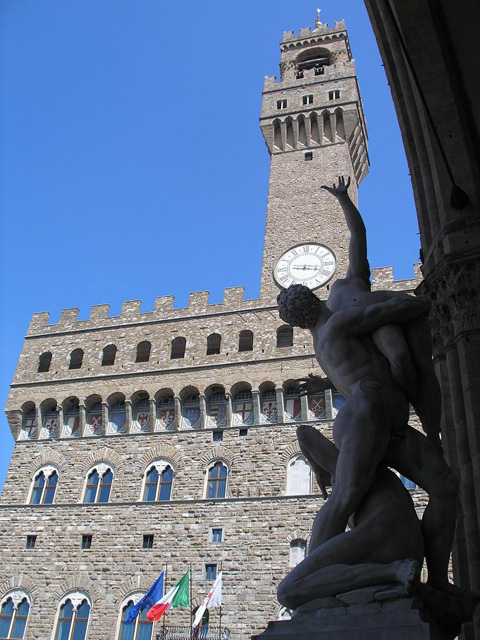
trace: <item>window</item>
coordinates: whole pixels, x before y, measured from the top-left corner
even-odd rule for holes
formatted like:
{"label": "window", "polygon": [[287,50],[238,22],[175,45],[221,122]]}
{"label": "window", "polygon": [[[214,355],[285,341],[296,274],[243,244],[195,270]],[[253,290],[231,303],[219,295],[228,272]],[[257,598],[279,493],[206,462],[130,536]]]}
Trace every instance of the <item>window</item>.
{"label": "window", "polygon": [[52,357],[52,353],[50,352],[44,352],[46,353],[42,353],[39,357],[38,369],[36,370],[39,372],[47,372],[51,369],[50,368]]}
{"label": "window", "polygon": [[225,498],[227,477],[228,471],[226,466],[218,460],[208,471],[207,496],[205,496],[209,499]]}
{"label": "window", "polygon": [[159,461],[151,466],[147,472],[145,478],[145,484],[143,498],[143,502],[164,501],[169,501],[171,498],[172,487],[174,475],[174,471],[170,464],[163,461]]}
{"label": "window", "polygon": [[70,355],[69,362],[69,369],[71,370],[76,369],[80,369],[82,366],[84,353],[82,349],[78,348],[78,349],[73,350]]}
{"label": "window", "polygon": [[90,609],[90,604],[86,597],[79,593],[75,593],[70,595],[60,606],[56,631],[55,636],[55,640],[85,640],[88,625]]}
{"label": "window", "polygon": [[35,548],[36,540],[36,535],[27,535],[26,544],[26,548],[29,549],[33,549]]}
{"label": "window", "polygon": [[248,428],[242,428],[240,429],[239,430],[239,436],[242,437],[246,437],[248,434]]}
{"label": "window", "polygon": [[252,393],[250,389],[243,389],[234,394],[233,409],[233,425],[246,425],[253,424],[253,408]]}
{"label": "window", "polygon": [[145,549],[149,549],[153,548],[153,544],[154,536],[153,534],[144,534],[143,537],[143,548]]}
{"label": "window", "polygon": [[296,566],[305,558],[306,552],[306,541],[301,539],[296,539],[290,542],[290,557],[289,564],[290,568],[294,568]]}
{"label": "window", "polygon": [[24,411],[22,427],[19,439],[26,440],[35,440],[37,433],[37,418],[35,409],[33,409]]}
{"label": "window", "polygon": [[324,67],[322,66],[316,66],[315,69],[315,75],[320,75],[324,74]]}
{"label": "window", "polygon": [[334,91],[329,91],[328,98],[329,96],[329,100],[335,100],[340,98],[340,90],[332,90]]}
{"label": "window", "polygon": [[113,477],[112,469],[101,463],[88,474],[84,502],[89,504],[98,503],[108,503],[110,495]]}
{"label": "window", "polygon": [[58,479],[58,474],[55,468],[49,467],[45,467],[36,474],[34,481],[30,500],[30,504],[34,505],[43,504],[49,504],[53,503]]}
{"label": "window", "polygon": [[299,455],[291,460],[288,466],[287,473],[287,484],[286,495],[305,495],[311,493],[312,473],[310,464],[303,455]]}
{"label": "window", "polygon": [[276,391],[274,387],[264,389],[261,394],[261,417],[260,415],[261,422],[276,423],[278,419],[278,413],[276,395]]}
{"label": "window", "polygon": [[218,431],[213,431],[213,435],[212,437],[213,441],[223,441],[223,430],[216,430]]}
{"label": "window", "polygon": [[126,434],[126,412],[125,401],[122,399],[118,399],[117,401],[113,401],[110,410],[109,420],[107,432],[109,434]]}
{"label": "window", "polygon": [[304,154],[304,160],[307,161],[312,161],[313,159],[313,152],[311,151],[305,151]]}
{"label": "window", "polygon": [[116,640],[151,640],[152,636],[153,623],[146,619],[146,614],[149,607],[144,608],[132,622],[127,622],[130,611],[143,596],[143,593],[138,593],[129,597],[122,605],[119,631]]}
{"label": "window", "polygon": [[219,543],[223,542],[223,532],[224,534],[223,528],[212,528],[211,531],[211,542],[215,543]]}
{"label": "window", "polygon": [[306,94],[308,95],[304,95],[302,99],[303,105],[313,104],[313,94]]}
{"label": "window", "polygon": [[80,410],[77,398],[72,398],[68,402],[64,402],[64,412],[62,433],[62,437],[80,437]]}
{"label": "window", "polygon": [[117,351],[117,347],[113,344],[111,344],[106,346],[103,350],[102,355],[101,366],[111,366],[114,364]]}
{"label": "window", "polygon": [[227,425],[227,400],[224,388],[222,387],[213,387],[210,391],[207,403],[207,427],[222,427]]}
{"label": "window", "polygon": [[213,581],[216,579],[217,573],[217,564],[206,564],[205,567],[205,579],[208,581]]}
{"label": "window", "polygon": [[277,345],[276,343],[277,348],[281,348],[286,347],[293,346],[293,327],[288,325],[284,325],[277,329]]}
{"label": "window", "polygon": [[86,535],[82,535],[81,549],[83,550],[87,550],[91,549],[92,539],[92,535],[90,534],[84,534]]}
{"label": "window", "polygon": [[170,358],[173,359],[185,358],[186,340],[184,337],[177,337],[172,340],[171,347],[171,353]]}
{"label": "window", "polygon": [[206,355],[220,354],[221,342],[221,335],[215,333],[207,336],[207,348]]}
{"label": "window", "polygon": [[400,479],[405,488],[409,490],[413,490],[417,488],[417,485],[412,481],[402,475],[400,475]]}
{"label": "window", "polygon": [[26,593],[20,590],[16,590],[8,594],[3,600],[1,604],[0,615],[0,638],[5,639],[20,639],[24,638],[25,631],[30,607],[29,599]]}
{"label": "window", "polygon": [[287,100],[285,99],[280,99],[282,100],[277,100],[277,109],[286,109],[287,107]]}
{"label": "window", "polygon": [[297,386],[293,385],[285,389],[285,400],[284,404],[285,418],[288,421],[299,421],[302,419],[301,400]]}
{"label": "window", "polygon": [[58,419],[58,410],[55,400],[49,400],[42,404],[42,410],[43,418],[40,431],[40,439],[54,439],[57,437]]}
{"label": "window", "polygon": [[242,330],[239,335],[239,349],[238,347],[239,352],[249,351],[253,351],[253,332],[249,330]]}
{"label": "window", "polygon": [[135,362],[138,363],[144,362],[148,362],[150,358],[151,348],[151,343],[148,341],[142,341],[137,345],[136,358]]}
{"label": "window", "polygon": [[190,393],[183,397],[182,410],[182,426],[186,428],[198,428],[200,425],[200,409],[198,392]]}

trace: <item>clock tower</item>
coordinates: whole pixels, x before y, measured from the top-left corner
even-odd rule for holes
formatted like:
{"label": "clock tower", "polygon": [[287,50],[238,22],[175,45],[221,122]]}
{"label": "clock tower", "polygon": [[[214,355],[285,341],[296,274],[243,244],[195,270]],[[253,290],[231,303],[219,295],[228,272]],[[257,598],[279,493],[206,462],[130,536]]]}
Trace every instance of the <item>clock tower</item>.
{"label": "clock tower", "polygon": [[[322,184],[332,185],[340,174],[352,177],[349,192],[353,201],[357,203],[358,185],[368,172],[367,134],[354,63],[344,21],[337,22],[331,29],[318,18],[314,28],[301,29],[299,34],[284,32],[281,46],[280,79],[265,77],[260,126],[271,157],[271,164],[260,296],[265,303],[274,303],[280,285],[287,286],[291,283],[283,270],[287,262],[301,276],[295,281],[303,281],[313,289],[319,287],[320,298],[334,279],[346,275],[349,233],[340,207],[335,198],[320,188]],[[299,250],[311,255],[319,244],[324,248],[316,250],[322,261],[310,256],[307,261],[296,258]],[[304,265],[315,277],[307,281],[306,274],[300,270]]]}

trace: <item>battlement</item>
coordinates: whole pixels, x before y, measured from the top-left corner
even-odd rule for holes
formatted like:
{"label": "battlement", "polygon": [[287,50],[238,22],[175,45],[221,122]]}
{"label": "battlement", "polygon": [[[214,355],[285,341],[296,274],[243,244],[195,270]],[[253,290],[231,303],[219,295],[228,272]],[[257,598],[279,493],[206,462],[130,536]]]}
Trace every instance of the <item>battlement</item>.
{"label": "battlement", "polygon": [[393,267],[372,268],[372,290],[410,291],[415,290],[422,281],[423,277],[420,263],[414,263],[413,267],[414,271],[414,275],[412,279],[394,280],[394,276]]}
{"label": "battlement", "polygon": [[282,78],[279,78],[275,75],[264,77],[264,82],[263,93],[275,89],[286,88],[298,86],[304,86],[311,83],[319,84],[323,84],[343,78],[347,75],[356,75],[356,68],[354,60],[351,59],[335,66],[326,67],[322,76],[315,75],[315,69],[306,69],[303,73],[301,78],[298,78],[294,68],[290,68],[285,70]]}
{"label": "battlement", "polygon": [[49,324],[50,313],[46,312],[37,313],[33,314],[27,334],[28,336],[61,332],[79,331],[113,326],[134,324],[159,320],[179,319],[202,315],[219,314],[246,311],[260,307],[260,299],[244,300],[244,287],[234,287],[224,289],[223,302],[210,304],[209,299],[210,295],[209,291],[194,292],[190,293],[188,306],[183,308],[174,308],[174,296],[162,296],[155,299],[153,311],[141,313],[142,300],[127,301],[123,303],[120,315],[116,316],[109,316],[110,304],[93,305],[88,320],[78,320],[79,309],[75,308],[63,310],[57,324]]}
{"label": "battlement", "polygon": [[344,19],[339,21],[335,21],[334,27],[329,27],[327,23],[319,25],[313,29],[309,26],[305,28],[300,28],[299,33],[295,35],[294,31],[284,31],[283,34],[282,44],[283,44],[313,36],[323,35],[336,33],[340,31],[347,31]]}

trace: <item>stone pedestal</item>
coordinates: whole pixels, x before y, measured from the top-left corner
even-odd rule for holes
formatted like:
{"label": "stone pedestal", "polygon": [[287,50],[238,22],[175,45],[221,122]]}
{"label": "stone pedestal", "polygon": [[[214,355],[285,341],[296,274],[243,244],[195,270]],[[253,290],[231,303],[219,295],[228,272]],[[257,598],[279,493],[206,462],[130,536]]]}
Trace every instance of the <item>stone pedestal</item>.
{"label": "stone pedestal", "polygon": [[258,635],[252,636],[252,640],[410,640],[446,640],[453,637],[439,628],[435,622],[422,620],[416,599],[402,594],[386,585],[382,587],[370,587],[349,592],[335,597],[318,599],[299,607],[290,620],[282,620],[269,623],[266,630]]}

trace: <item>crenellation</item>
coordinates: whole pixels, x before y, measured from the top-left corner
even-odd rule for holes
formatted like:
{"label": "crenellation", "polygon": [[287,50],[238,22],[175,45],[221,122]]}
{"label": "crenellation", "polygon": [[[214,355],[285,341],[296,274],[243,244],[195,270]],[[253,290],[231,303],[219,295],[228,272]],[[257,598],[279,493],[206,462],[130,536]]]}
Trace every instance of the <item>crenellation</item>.
{"label": "crenellation", "polygon": [[140,309],[142,302],[141,300],[134,300],[130,301],[127,301],[122,304],[121,315],[122,320],[130,321],[134,321],[138,319],[140,314]]}
{"label": "crenellation", "polygon": [[89,320],[94,322],[108,318],[110,309],[110,304],[102,304],[100,305],[96,305],[92,306],[89,318]]}
{"label": "crenellation", "polygon": [[372,290],[379,290],[404,291],[414,291],[423,279],[420,263],[414,263],[413,267],[414,271],[414,277],[410,279],[398,280],[394,280],[394,272],[392,266],[377,268],[372,268]]}
{"label": "crenellation", "polygon": [[50,316],[50,312],[42,312],[38,313],[33,313],[27,333],[28,334],[39,333],[47,326]]}
{"label": "crenellation", "polygon": [[200,292],[193,292],[189,294],[189,308],[195,310],[206,310],[206,308],[209,304],[209,299],[210,293],[207,291],[202,291]]}
{"label": "crenellation", "polygon": [[70,309],[66,309],[62,311],[58,324],[62,326],[67,327],[71,326],[77,321],[79,313],[79,308],[72,308]]}
{"label": "crenellation", "polygon": [[174,300],[175,299],[173,295],[168,296],[160,296],[155,298],[154,305],[154,315],[157,317],[162,317],[173,310]]}

